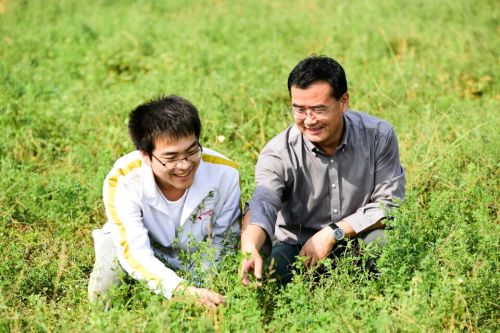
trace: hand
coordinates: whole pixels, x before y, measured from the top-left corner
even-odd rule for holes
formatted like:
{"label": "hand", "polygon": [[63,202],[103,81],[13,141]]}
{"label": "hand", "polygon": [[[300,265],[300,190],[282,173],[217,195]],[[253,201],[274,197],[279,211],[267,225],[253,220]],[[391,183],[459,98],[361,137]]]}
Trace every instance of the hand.
{"label": "hand", "polygon": [[328,256],[332,250],[332,249],[335,244],[335,240],[332,236],[332,227],[326,227],[315,233],[315,234],[304,244],[299,253],[299,257],[300,256],[310,257],[305,261],[306,266],[310,267],[314,267],[318,261]]}
{"label": "hand", "polygon": [[[254,250],[243,251],[242,250],[243,254],[249,256],[243,259],[240,268],[240,275],[241,281],[243,285],[248,286],[250,283],[249,277],[249,273],[253,271],[254,274],[257,280],[260,281],[262,278],[262,272],[263,262],[262,258],[257,250],[253,249]],[[259,287],[261,284],[259,281],[258,285]]]}
{"label": "hand", "polygon": [[225,303],[225,297],[217,293],[205,288],[199,288],[191,286],[187,286],[179,285],[176,289],[176,291],[180,291],[185,293],[185,294],[193,296],[197,298],[199,303],[210,308],[214,308],[219,305]]}

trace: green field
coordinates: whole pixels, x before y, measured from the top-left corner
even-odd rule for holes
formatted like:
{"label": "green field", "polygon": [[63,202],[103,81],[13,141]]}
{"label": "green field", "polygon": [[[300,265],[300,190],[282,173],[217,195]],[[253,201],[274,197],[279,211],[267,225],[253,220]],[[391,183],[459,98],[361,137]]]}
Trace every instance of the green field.
{"label": "green field", "polygon": [[[497,0],[342,1],[104,1],[0,1],[0,332],[118,331],[328,332],[500,332],[500,199],[500,115],[499,111],[500,7]],[[292,122],[286,80],[291,68],[301,59],[313,53],[331,55],[343,65],[347,74],[352,107],[385,119],[394,125],[399,138],[401,158],[407,177],[407,198],[391,224],[390,241],[378,263],[381,273],[375,280],[356,264],[370,254],[346,253],[331,270],[331,277],[315,282],[305,273],[281,291],[269,280],[262,288],[245,288],[238,283],[238,253],[228,258],[206,285],[226,295],[228,304],[213,311],[197,307],[192,300],[178,297],[169,302],[130,279],[114,292],[114,301],[108,311],[102,311],[102,304],[89,306],[86,293],[87,281],[94,261],[91,231],[106,222],[101,197],[102,181],[117,157],[134,149],[127,134],[127,115],[133,107],[157,95],[174,93],[187,97],[199,108],[204,126],[201,143],[226,155],[241,164],[243,200],[248,200],[253,190],[254,163],[265,143]]]}

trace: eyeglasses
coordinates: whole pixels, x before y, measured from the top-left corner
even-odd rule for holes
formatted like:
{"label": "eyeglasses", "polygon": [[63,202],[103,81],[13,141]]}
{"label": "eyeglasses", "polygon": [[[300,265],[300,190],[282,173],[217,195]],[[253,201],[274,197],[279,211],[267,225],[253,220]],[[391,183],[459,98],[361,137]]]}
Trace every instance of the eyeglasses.
{"label": "eyeglasses", "polygon": [[168,169],[174,169],[179,166],[179,164],[183,161],[185,161],[189,163],[194,163],[199,161],[201,157],[203,149],[201,145],[198,142],[198,148],[197,146],[195,150],[187,152],[185,156],[181,158],[175,159],[169,159],[163,162],[157,157],[153,154],[152,155],[160,164]]}
{"label": "eyeglasses", "polygon": [[[299,120],[303,120],[307,118],[307,116],[312,116],[316,119],[319,119],[326,118],[329,112],[329,110],[330,106],[315,106],[308,108],[296,106],[292,106],[291,109],[291,113],[292,111],[294,117]],[[309,112],[307,111],[309,108]]]}

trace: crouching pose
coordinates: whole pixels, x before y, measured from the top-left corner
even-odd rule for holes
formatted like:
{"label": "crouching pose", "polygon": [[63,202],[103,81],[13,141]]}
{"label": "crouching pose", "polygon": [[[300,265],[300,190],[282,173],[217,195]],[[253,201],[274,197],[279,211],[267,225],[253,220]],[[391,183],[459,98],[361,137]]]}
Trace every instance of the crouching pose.
{"label": "crouching pose", "polygon": [[225,249],[234,248],[239,233],[240,201],[239,175],[236,164],[217,152],[202,147],[199,142],[201,125],[197,110],[189,101],[177,96],[169,96],[157,99],[141,105],[131,112],[129,120],[129,132],[137,150],[119,158],[104,181],[103,192],[107,221],[103,228],[93,231],[96,260],[89,282],[89,299],[93,301],[104,295],[111,285],[118,283],[118,273],[122,268],[135,279],[143,281],[155,292],[169,298],[175,293],[180,291],[196,296],[205,304],[214,306],[224,302],[224,296],[210,290],[185,285],[175,271],[191,265],[178,259],[180,251],[190,251],[195,243],[206,241],[209,247],[214,249],[216,259]]}
{"label": "crouching pose", "polygon": [[335,257],[335,249],[344,243],[346,238],[358,238],[366,244],[377,244],[380,249],[385,243],[384,223],[389,211],[397,207],[405,192],[405,174],[400,162],[398,144],[394,129],[389,123],[369,115],[349,109],[349,96],[345,73],[341,65],[333,59],[325,56],[311,56],[299,62],[288,76],[288,88],[291,99],[291,113],[295,123],[268,143],[260,154],[255,170],[256,187],[243,222],[241,241],[242,252],[249,255],[242,261],[240,270],[243,284],[248,285],[250,273],[261,279],[263,265],[260,250],[267,250],[275,264],[276,277],[283,284],[289,283],[293,277],[294,263],[299,256],[305,257],[305,265],[315,267],[318,261],[327,257]]}

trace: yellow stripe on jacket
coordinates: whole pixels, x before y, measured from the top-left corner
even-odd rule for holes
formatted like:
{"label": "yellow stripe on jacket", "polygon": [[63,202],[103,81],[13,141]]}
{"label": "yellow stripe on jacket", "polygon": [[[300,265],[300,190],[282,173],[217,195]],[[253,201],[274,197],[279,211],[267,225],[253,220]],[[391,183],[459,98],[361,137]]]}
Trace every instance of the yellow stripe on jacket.
{"label": "yellow stripe on jacket", "polygon": [[127,241],[127,232],[116,210],[115,203],[116,190],[119,178],[127,175],[128,173],[142,165],[142,160],[135,160],[130,163],[124,169],[120,168],[108,179],[108,199],[109,211],[112,219],[119,230],[121,240],[120,244],[123,248],[123,254],[125,259],[132,268],[138,272],[145,278],[158,284],[161,283],[161,277],[152,273],[137,261],[131,254],[129,250],[129,245]]}
{"label": "yellow stripe on jacket", "polygon": [[[204,162],[210,163],[229,166],[235,169],[239,169],[239,164],[233,161],[217,156],[206,154],[202,154],[202,158]],[[243,212],[241,199],[240,201],[240,213]],[[239,175],[239,180],[240,190],[241,188],[241,175]]]}
{"label": "yellow stripe on jacket", "polygon": [[202,158],[204,162],[210,163],[224,165],[237,169],[239,168],[239,164],[230,160],[226,159],[222,157],[206,154],[202,154]]}

